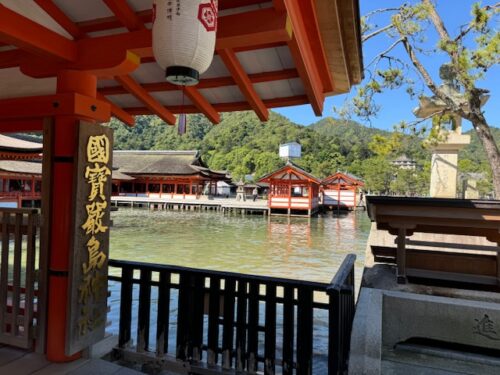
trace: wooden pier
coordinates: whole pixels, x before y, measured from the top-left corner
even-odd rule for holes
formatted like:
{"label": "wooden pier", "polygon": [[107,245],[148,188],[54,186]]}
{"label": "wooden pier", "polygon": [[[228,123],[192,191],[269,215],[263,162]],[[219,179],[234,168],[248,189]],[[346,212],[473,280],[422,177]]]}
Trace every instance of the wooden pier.
{"label": "wooden pier", "polygon": [[216,199],[203,199],[189,200],[162,198],[138,197],[115,196],[111,198],[112,204],[116,207],[120,206],[141,207],[146,207],[152,210],[167,210],[190,211],[218,211],[226,214],[257,215],[263,215],[265,216],[269,214],[269,209],[266,201],[261,200],[254,202],[249,200],[244,202],[233,199],[226,199],[222,198]]}

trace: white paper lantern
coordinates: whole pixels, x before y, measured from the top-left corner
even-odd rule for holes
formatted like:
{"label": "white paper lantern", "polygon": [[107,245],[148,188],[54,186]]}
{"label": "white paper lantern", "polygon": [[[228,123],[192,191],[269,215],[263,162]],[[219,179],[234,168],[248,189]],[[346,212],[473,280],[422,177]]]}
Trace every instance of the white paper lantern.
{"label": "white paper lantern", "polygon": [[153,51],[156,61],[166,72],[166,80],[174,84],[191,86],[199,83],[199,76],[207,70],[213,60],[216,39],[217,21],[217,0],[154,0],[153,7],[153,27],[152,31],[153,45]]}

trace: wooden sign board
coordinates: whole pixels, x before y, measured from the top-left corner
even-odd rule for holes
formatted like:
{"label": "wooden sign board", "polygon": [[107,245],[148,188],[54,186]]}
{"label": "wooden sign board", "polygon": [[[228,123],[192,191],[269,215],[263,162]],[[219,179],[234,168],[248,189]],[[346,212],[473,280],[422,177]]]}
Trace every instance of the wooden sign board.
{"label": "wooden sign board", "polygon": [[94,124],[81,122],[79,126],[79,141],[78,150],[75,161],[74,192],[74,227],[72,251],[70,255],[69,282],[68,292],[69,296],[66,342],[66,355],[72,355],[103,339],[105,330],[107,310],[107,294],[108,286],[107,281],[109,245],[110,205],[110,200],[112,181],[112,169],[113,129]]}

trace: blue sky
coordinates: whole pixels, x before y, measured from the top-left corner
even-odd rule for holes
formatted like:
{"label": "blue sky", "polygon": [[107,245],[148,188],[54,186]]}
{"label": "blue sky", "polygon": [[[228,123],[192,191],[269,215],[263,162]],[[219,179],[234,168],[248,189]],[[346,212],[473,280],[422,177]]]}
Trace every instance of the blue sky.
{"label": "blue sky", "polygon": [[[371,124],[353,117],[353,119],[370,126],[383,129],[392,129],[393,125],[402,120],[410,121],[415,119],[412,110],[418,103],[417,99],[410,99],[403,89],[399,91],[387,91],[377,96],[376,101],[382,107],[377,117],[371,120]],[[453,36],[460,30],[460,26],[468,23],[470,19],[470,11],[472,4],[477,1],[465,0],[437,0],[437,9],[444,21],[449,33]],[[500,69],[498,65],[489,70],[485,80],[479,82],[478,86],[490,90],[491,97],[484,108],[487,120],[491,126],[500,127],[500,103],[499,99],[500,91]],[[297,123],[308,125],[322,118],[315,115],[309,105],[282,108],[275,110]],[[368,64],[376,54],[389,46],[392,42],[384,34],[372,39],[363,45],[364,63]],[[398,6],[403,2],[396,0],[360,0],[361,15],[375,9]],[[426,67],[436,81],[440,82],[438,75],[439,66],[448,60],[445,54],[434,55],[430,56],[421,56]],[[332,106],[341,106],[347,95],[326,98],[324,106],[323,117],[334,116]],[[428,39],[427,46],[434,46],[437,40],[434,28],[430,27],[426,35]],[[401,46],[394,50],[394,55],[403,57],[407,61],[406,53]],[[374,22],[381,26],[385,26],[388,22],[382,18],[373,18]],[[482,5],[494,4],[497,0],[483,0]],[[464,130],[471,129],[470,123],[464,122]]]}

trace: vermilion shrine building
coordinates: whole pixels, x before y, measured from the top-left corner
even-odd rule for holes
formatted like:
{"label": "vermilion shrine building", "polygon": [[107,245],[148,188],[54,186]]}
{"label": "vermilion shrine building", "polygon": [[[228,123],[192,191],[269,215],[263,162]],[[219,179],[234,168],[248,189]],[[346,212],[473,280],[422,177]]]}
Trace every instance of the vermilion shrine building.
{"label": "vermilion shrine building", "polygon": [[289,161],[285,166],[261,178],[259,182],[269,183],[268,198],[268,205],[272,214],[299,215],[305,215],[310,216],[315,214],[319,209],[319,196],[320,180],[304,170]]}
{"label": "vermilion shrine building", "polygon": [[[0,133],[19,132],[43,132],[42,212],[2,209],[3,235],[17,236],[11,251],[7,240],[2,250],[0,305],[0,343],[38,350],[51,362],[75,361],[89,347],[103,337],[106,320],[107,275],[112,167],[112,131],[96,124],[108,122],[112,115],[132,127],[135,114],[155,114],[169,125],[175,125],[179,113],[202,113],[216,125],[220,120],[219,112],[251,110],[263,121],[268,119],[270,108],[310,103],[316,115],[322,115],[325,96],[347,92],[363,78],[358,1],[354,0],[202,0],[191,22],[180,24],[186,32],[196,28],[214,36],[216,28],[215,53],[208,69],[196,79],[197,85],[182,87],[165,81],[166,69],[160,68],[153,52],[152,16],[153,2],[149,0],[101,0],[77,1],[55,0],[3,0],[0,5]],[[197,361],[203,337],[192,323],[199,315],[191,310],[205,299],[187,286],[199,282],[198,277],[182,271],[180,291],[179,347],[178,360]],[[312,304],[312,290],[298,284],[290,284],[291,298],[297,294],[299,320],[296,367],[286,351],[283,361],[305,373],[312,368],[312,315],[308,315]],[[242,322],[238,326],[248,332],[249,343],[237,351],[256,361],[231,360],[236,348],[232,341],[234,322],[226,320],[224,366],[231,369],[236,362],[253,372],[262,357],[257,355],[253,339],[258,324]],[[130,321],[127,317],[128,289],[125,285],[121,298],[122,303],[120,347],[125,347],[130,340]],[[259,281],[225,281],[224,289],[210,292],[219,299],[219,293],[226,293],[225,302],[250,282],[258,292]],[[150,307],[146,287],[152,271],[145,269],[141,274],[141,322],[146,322]],[[273,325],[267,325],[265,358],[274,358],[272,343]],[[212,332],[209,348],[218,358],[217,334]],[[290,170],[308,181],[311,191],[318,188],[318,182],[304,174]],[[175,43],[182,35],[169,34],[172,52],[182,51]],[[25,249],[29,253],[24,273],[20,273],[20,260]],[[181,15],[188,2],[183,0],[170,12]],[[140,329],[138,352],[148,349],[143,346],[145,330]],[[134,272],[130,265],[123,268],[124,281]],[[274,371],[274,359],[266,360],[268,374]],[[14,255],[13,265],[5,261],[10,250]],[[269,305],[276,300],[269,285]],[[317,204],[310,200],[308,210],[314,210]],[[165,333],[165,326],[158,326],[160,336]],[[211,320],[221,316],[214,309]],[[40,238],[42,246],[33,246]],[[223,316],[235,316],[228,310]],[[160,357],[165,348],[156,351]]]}
{"label": "vermilion shrine building", "polygon": [[321,186],[322,202],[323,206],[326,206],[334,208],[346,208],[351,209],[356,207],[359,203],[359,196],[360,190],[365,184],[358,178],[352,175],[345,173],[338,172],[321,181]]}
{"label": "vermilion shrine building", "polygon": [[114,167],[123,175],[130,176],[131,180],[123,176],[121,180],[115,179],[113,186],[113,194],[127,196],[137,196],[157,198],[196,199],[202,195],[217,194],[217,181],[231,181],[226,172],[214,171],[208,168],[202,160],[199,151],[114,151]]}

